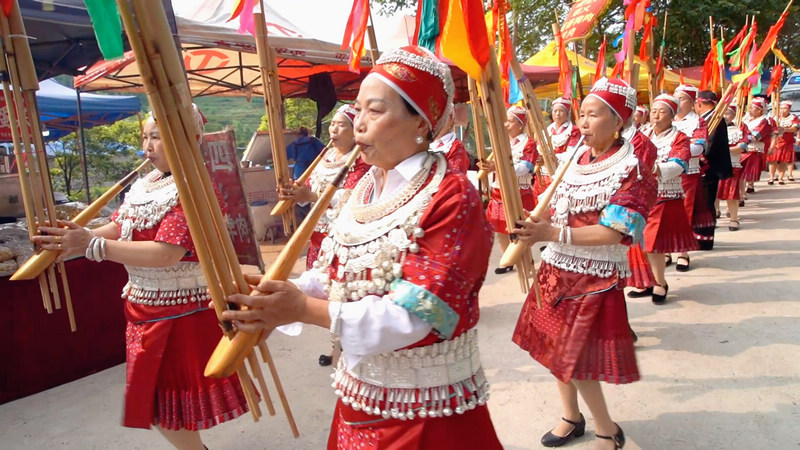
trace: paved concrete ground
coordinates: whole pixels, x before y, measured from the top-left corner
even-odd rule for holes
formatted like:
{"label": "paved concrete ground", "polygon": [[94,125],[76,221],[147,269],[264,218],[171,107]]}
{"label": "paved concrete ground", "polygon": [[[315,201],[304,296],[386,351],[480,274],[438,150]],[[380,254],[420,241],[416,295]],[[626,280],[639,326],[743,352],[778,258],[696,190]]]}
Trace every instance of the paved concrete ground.
{"label": "paved concrete ground", "polygon": [[[721,219],[715,251],[692,254],[692,271],[681,275],[668,268],[668,279],[671,288],[667,304],[656,308],[647,298],[629,302],[630,321],[640,336],[637,353],[643,381],[625,386],[607,386],[605,390],[612,415],[628,435],[628,449],[788,449],[800,447],[800,302],[797,298],[800,260],[800,184],[768,187],[762,182],[742,213],[742,230],[729,233],[726,219]],[[0,406],[0,447],[8,449],[164,449],[169,448],[156,432],[126,429],[119,425],[124,385],[124,366],[119,366],[46,392]],[[552,375],[509,341],[523,300],[514,274],[498,276],[490,274],[482,292],[480,331],[482,358],[493,390],[489,405],[500,439],[508,449],[540,448],[539,438],[559,420],[559,402]],[[255,423],[247,416],[204,433],[204,441],[211,449],[309,449],[324,448],[335,397],[329,386],[329,369],[318,367],[317,356],[328,348],[326,331],[308,328],[299,339],[275,335],[269,342],[302,435],[299,439],[292,439],[282,412]],[[589,420],[586,436],[567,446],[573,449],[591,449],[593,444],[593,423]],[[500,256],[494,252],[492,268]]]}

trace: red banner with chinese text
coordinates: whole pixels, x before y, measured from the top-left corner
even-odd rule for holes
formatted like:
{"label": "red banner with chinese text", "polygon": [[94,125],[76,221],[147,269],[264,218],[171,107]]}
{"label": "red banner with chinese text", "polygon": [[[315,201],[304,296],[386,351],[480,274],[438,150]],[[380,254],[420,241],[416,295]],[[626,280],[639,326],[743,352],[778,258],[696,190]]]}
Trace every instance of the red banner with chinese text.
{"label": "red banner with chinese text", "polygon": [[246,199],[241,171],[237,157],[234,133],[232,130],[204,134],[201,146],[205,162],[215,188],[225,203],[228,229],[240,263],[257,266],[263,272],[264,268],[259,246],[256,240],[249,205]]}
{"label": "red banner with chinese text", "polygon": [[564,21],[561,27],[562,37],[565,43],[574,40],[581,39],[590,35],[593,30],[594,25],[599,16],[604,13],[610,3],[610,0],[576,0],[573,4]]}

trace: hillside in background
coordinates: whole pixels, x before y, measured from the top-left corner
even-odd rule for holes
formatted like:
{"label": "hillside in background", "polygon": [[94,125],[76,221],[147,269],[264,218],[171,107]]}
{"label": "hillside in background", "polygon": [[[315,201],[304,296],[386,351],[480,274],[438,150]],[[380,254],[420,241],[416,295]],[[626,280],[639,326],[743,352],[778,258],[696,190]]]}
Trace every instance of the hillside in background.
{"label": "hillside in background", "polygon": [[245,97],[232,97],[209,96],[195,98],[194,100],[207,120],[206,132],[220,131],[227,126],[232,127],[236,137],[237,147],[243,150],[249,141],[253,133],[258,127],[265,112],[263,101],[261,97],[253,97],[249,103]]}

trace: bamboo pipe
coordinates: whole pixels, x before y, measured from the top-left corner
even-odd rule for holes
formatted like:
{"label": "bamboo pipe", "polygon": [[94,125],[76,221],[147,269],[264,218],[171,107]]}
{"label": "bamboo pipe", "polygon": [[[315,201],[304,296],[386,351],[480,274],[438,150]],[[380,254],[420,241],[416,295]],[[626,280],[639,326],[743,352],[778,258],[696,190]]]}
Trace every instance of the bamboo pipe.
{"label": "bamboo pipe", "polygon": [[[477,178],[482,181],[487,181],[488,175],[488,171],[482,169],[477,172]],[[494,160],[494,152],[487,157],[485,159],[486,163]]]}
{"label": "bamboo pipe", "polygon": [[[577,151],[581,147],[583,140],[583,135],[576,145],[569,158],[564,161],[553,177],[550,185],[540,198],[539,202],[534,210],[531,214],[532,216],[541,217],[547,213],[550,201],[560,183],[573,160]],[[515,264],[521,257],[524,251],[528,249],[528,245],[522,244],[517,241],[510,243],[500,260],[500,266],[505,267]],[[533,221],[529,217],[524,220],[531,222]]]}
{"label": "bamboo pipe", "polygon": [[[317,156],[314,160],[294,183],[293,182],[294,187],[300,187],[308,180],[318,164],[323,160],[327,153],[333,145],[333,140],[328,143]],[[294,200],[288,199],[278,201],[270,213],[271,216],[281,215],[294,204]]]}
{"label": "bamboo pipe", "polygon": [[[139,166],[110,188],[101,196],[90,204],[90,205],[71,220],[79,226],[86,226],[91,219],[95,217],[104,206],[116,196],[129,184],[133,181],[140,170],[151,162],[145,159]],[[37,277],[46,269],[51,266],[60,252],[55,250],[41,250],[26,261],[9,279],[13,281],[24,280],[29,280]]]}
{"label": "bamboo pipe", "polygon": [[[326,188],[301,225],[291,237],[262,279],[263,280],[286,280],[291,272],[293,266],[303,249],[321,216],[325,213],[334,194],[338,188],[344,181],[350,168],[360,154],[360,146],[356,147],[337,176]],[[260,334],[246,333],[239,331],[232,338],[226,335],[222,339],[211,356],[206,366],[205,376],[214,377],[225,377],[230,375],[236,367],[240,366],[247,355],[258,342]],[[253,289],[250,295],[265,294]]]}

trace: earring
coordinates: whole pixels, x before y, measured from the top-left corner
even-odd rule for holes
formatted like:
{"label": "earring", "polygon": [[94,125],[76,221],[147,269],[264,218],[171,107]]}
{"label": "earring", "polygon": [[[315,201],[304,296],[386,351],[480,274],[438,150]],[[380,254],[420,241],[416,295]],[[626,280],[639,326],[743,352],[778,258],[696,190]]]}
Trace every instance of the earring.
{"label": "earring", "polygon": [[615,131],[613,136],[614,138],[614,140],[618,140],[620,136],[620,135],[619,131]]}
{"label": "earring", "polygon": [[421,144],[424,142],[424,138],[421,136],[417,136],[415,139],[416,144],[420,145]]}

